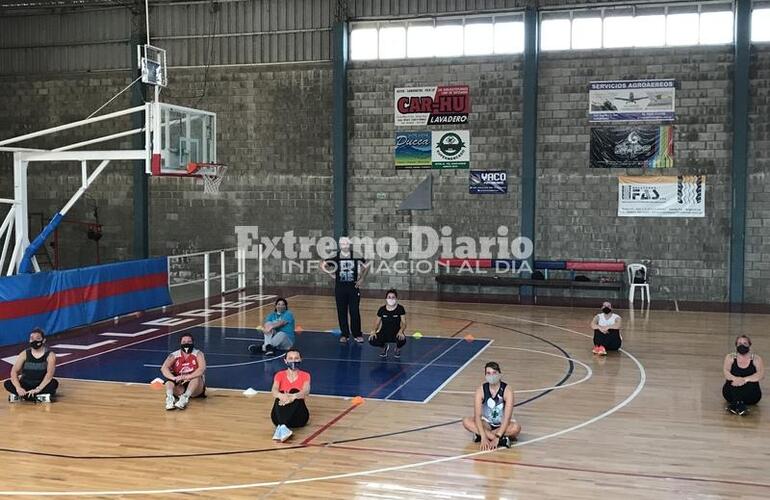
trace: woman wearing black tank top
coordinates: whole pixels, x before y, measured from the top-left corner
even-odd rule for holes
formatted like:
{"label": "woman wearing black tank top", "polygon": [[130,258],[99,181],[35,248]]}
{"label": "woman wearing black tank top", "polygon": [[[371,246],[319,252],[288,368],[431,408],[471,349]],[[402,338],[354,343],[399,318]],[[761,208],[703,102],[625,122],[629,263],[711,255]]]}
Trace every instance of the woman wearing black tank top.
{"label": "woman wearing black tank top", "polygon": [[55,394],[59,382],[53,378],[56,364],[56,355],[45,347],[45,334],[41,329],[37,328],[30,333],[29,342],[29,347],[19,354],[11,371],[10,378],[4,382],[4,387],[10,394],[9,401],[15,401],[19,399],[50,401]]}
{"label": "woman wearing black tank top", "polygon": [[724,360],[723,369],[726,380],[722,392],[728,404],[727,410],[736,415],[744,415],[748,413],[747,405],[756,405],[761,398],[761,390],[758,382],[764,378],[764,365],[761,357],[750,352],[751,348],[751,339],[746,336],[740,336],[735,339],[736,351],[727,355]]}
{"label": "woman wearing black tank top", "polygon": [[463,426],[474,435],[474,442],[480,443],[480,449],[486,451],[495,449],[501,446],[510,447],[521,431],[521,426],[513,419],[514,393],[510,386],[501,381],[501,370],[499,364],[495,362],[488,362],[485,366],[485,376],[486,382],[477,389],[474,396],[474,416],[463,418]]}

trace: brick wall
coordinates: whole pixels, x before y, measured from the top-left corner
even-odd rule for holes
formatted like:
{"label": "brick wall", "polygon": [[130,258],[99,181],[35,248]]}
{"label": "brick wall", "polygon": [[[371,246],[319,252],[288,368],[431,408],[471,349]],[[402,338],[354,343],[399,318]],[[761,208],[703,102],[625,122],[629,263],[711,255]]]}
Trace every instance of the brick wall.
{"label": "brick wall", "polygon": [[749,121],[750,131],[749,156],[748,197],[746,220],[745,301],[753,303],[770,303],[770,254],[767,249],[770,244],[770,113],[770,52],[767,45],[759,45],[754,48],[751,61],[751,95]]}
{"label": "brick wall", "polygon": [[[401,251],[393,260],[406,259],[410,250],[409,225],[429,226],[438,232],[444,226],[452,227],[452,237],[467,236],[474,238],[496,235],[498,226],[506,226],[514,239],[519,233],[519,176],[521,135],[520,56],[508,57],[474,58],[441,61],[356,62],[348,73],[349,155],[350,174],[348,196],[350,233],[360,237],[395,237]],[[471,139],[471,169],[502,169],[508,172],[508,195],[471,195],[468,191],[468,170],[429,170],[397,171],[394,166],[394,140],[396,131],[470,129]],[[394,87],[467,83],[470,87],[472,110],[468,124],[464,126],[394,127]],[[383,289],[390,287],[419,290],[431,290],[435,288],[434,274],[383,272],[372,279],[371,287]],[[433,211],[398,212],[397,208],[419,183],[429,175],[433,175]]]}
{"label": "brick wall", "polygon": [[[231,166],[218,196],[203,195],[201,181],[183,178],[150,178],[150,254],[159,255],[236,246],[235,225],[259,225],[261,234],[277,236],[293,228],[298,234],[331,233],[331,72],[328,63],[308,66],[210,69],[207,74],[199,70],[172,70],[170,89],[162,96],[164,101],[213,111],[218,113],[218,156]],[[0,94],[6,116],[14,117],[0,123],[0,137],[9,137],[84,118],[131,81],[127,72],[115,72],[93,76],[84,74],[55,78],[4,78]],[[93,207],[98,207],[100,221],[106,226],[100,245],[102,262],[132,258],[133,204],[131,164],[116,162],[101,176],[69,214],[70,219],[93,221]],[[80,185],[80,170],[77,164],[37,164],[29,174],[30,212],[43,212],[46,220],[61,208]],[[62,230],[61,256],[65,268],[95,263],[95,247],[79,226],[64,226]],[[117,120],[109,125],[100,124],[83,130],[61,133],[56,140],[34,140],[24,146],[48,148],[130,128],[129,120]],[[267,262],[265,270],[268,283],[313,283],[319,276],[282,276],[277,262]],[[12,159],[4,154],[0,168],[0,197],[13,197]],[[117,100],[106,112],[130,107],[128,97]],[[130,143],[122,140],[109,146],[129,150]],[[31,237],[40,230],[35,218]]]}
{"label": "brick wall", "polygon": [[[730,133],[732,53],[725,47],[682,49],[577,51],[543,54],[539,75],[538,136],[538,180],[536,238],[536,255],[545,259],[622,259],[628,262],[650,261],[653,298],[723,302],[727,297],[729,234],[731,137]],[[652,175],[706,175],[706,218],[621,218],[617,216],[617,175],[644,175],[641,169],[589,169],[590,125],[587,118],[588,100],[587,86],[591,80],[638,79],[644,78],[674,78],[678,81],[675,130],[675,168],[646,172]]]}

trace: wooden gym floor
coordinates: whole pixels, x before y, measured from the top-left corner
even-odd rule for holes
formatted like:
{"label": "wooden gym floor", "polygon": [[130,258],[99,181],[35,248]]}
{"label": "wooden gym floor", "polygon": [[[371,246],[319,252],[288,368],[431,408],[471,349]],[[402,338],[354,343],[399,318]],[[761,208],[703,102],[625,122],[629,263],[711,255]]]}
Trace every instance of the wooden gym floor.
{"label": "wooden gym floor", "polygon": [[[245,397],[239,391],[211,390],[206,400],[194,400],[185,411],[165,412],[162,393],[148,389],[148,385],[62,380],[63,399],[51,405],[0,405],[0,424],[4,437],[1,448],[0,495],[34,497],[67,495],[78,498],[403,498],[586,498],[770,498],[770,436],[762,402],[747,417],[736,417],[723,411],[721,362],[737,334],[751,335],[756,353],[766,352],[768,315],[618,310],[625,320],[623,351],[601,359],[592,355],[588,324],[594,311],[589,309],[437,302],[405,301],[410,332],[419,331],[428,336],[471,336],[494,341],[426,404],[371,400],[353,408],[348,398],[310,397],[311,423],[285,444],[273,443],[269,394]],[[457,420],[471,413],[472,392],[483,380],[483,364],[491,360],[498,361],[520,404],[514,414],[524,429],[515,447],[482,454]],[[295,296],[289,302],[304,330],[328,330],[337,326],[333,297]],[[256,327],[269,306],[238,312],[210,324],[238,327]],[[365,331],[371,328],[379,302],[364,299],[361,307]],[[79,363],[100,363],[99,355]],[[329,334],[330,351],[336,339]]]}

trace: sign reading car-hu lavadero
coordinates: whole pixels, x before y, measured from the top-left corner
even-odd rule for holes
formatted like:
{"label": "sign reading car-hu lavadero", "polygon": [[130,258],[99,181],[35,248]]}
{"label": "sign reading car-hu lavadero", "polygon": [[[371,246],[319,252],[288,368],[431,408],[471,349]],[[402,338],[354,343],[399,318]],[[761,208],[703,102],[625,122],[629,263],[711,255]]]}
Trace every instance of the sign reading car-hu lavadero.
{"label": "sign reading car-hu lavadero", "polygon": [[435,131],[397,132],[395,136],[395,150],[394,157],[396,169],[468,169],[470,165],[470,131]]}

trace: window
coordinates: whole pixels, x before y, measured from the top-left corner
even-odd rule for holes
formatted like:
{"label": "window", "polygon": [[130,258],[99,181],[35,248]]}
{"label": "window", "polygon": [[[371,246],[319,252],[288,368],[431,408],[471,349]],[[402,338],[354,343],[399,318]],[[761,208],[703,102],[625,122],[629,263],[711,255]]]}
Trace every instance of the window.
{"label": "window", "polygon": [[733,42],[733,13],[729,11],[721,12],[705,12],[700,14],[700,36],[699,38],[700,44],[725,44]]}
{"label": "window", "polygon": [[434,31],[434,50],[437,57],[446,57],[459,56],[463,55],[463,45],[464,40],[463,33],[463,26],[458,24],[437,25]]}
{"label": "window", "polygon": [[[646,47],[728,44],[733,41],[734,19],[732,2],[712,2],[664,5],[647,5],[608,7],[601,9],[582,9],[569,11],[545,12],[541,21],[541,50],[595,49],[601,48]],[[753,40],[770,40],[770,7],[754,10],[753,21]]]}
{"label": "window", "polygon": [[699,36],[699,14],[695,13],[683,13],[681,14],[671,14],[667,16],[666,35],[666,41],[667,45],[672,46],[697,45]]}
{"label": "window", "polygon": [[628,47],[632,47],[636,39],[635,32],[635,22],[633,17],[629,16],[619,16],[615,17],[608,17],[604,19],[604,48]]}
{"label": "window", "polygon": [[360,29],[354,29],[351,33],[350,41],[351,53],[350,57],[354,60],[359,60],[376,59],[378,55],[378,32],[376,28],[364,28]]}
{"label": "window", "polygon": [[541,49],[545,51],[548,50],[565,50],[570,48],[571,36],[571,21],[568,19],[552,19],[541,22]]}
{"label": "window", "polygon": [[466,24],[464,31],[464,51],[465,55],[484,55],[493,53],[495,44],[494,27],[492,22],[484,23]]}
{"label": "window", "polygon": [[350,56],[352,60],[366,60],[412,58],[453,57],[499,54],[512,54],[524,52],[524,25],[520,14],[510,13],[493,16],[476,16],[435,19],[421,19],[405,21],[369,21],[353,23],[350,34]]}
{"label": "window", "polygon": [[434,29],[432,25],[410,25],[407,30],[407,56],[410,58],[434,57],[433,43]]}
{"label": "window", "polygon": [[590,49],[602,47],[602,19],[598,17],[596,18],[577,18],[573,20],[571,36],[573,49]]}
{"label": "window", "polygon": [[404,58],[406,55],[406,31],[404,27],[387,27],[379,29],[379,59],[393,59]]}
{"label": "window", "polygon": [[644,15],[635,17],[634,21],[636,25],[634,47],[659,47],[665,45],[666,37],[666,15]]}
{"label": "window", "polygon": [[753,9],[751,23],[751,34],[753,42],[770,42],[770,8]]}
{"label": "window", "polygon": [[524,26],[523,22],[496,22],[494,25],[494,54],[503,54],[522,53],[524,50]]}

